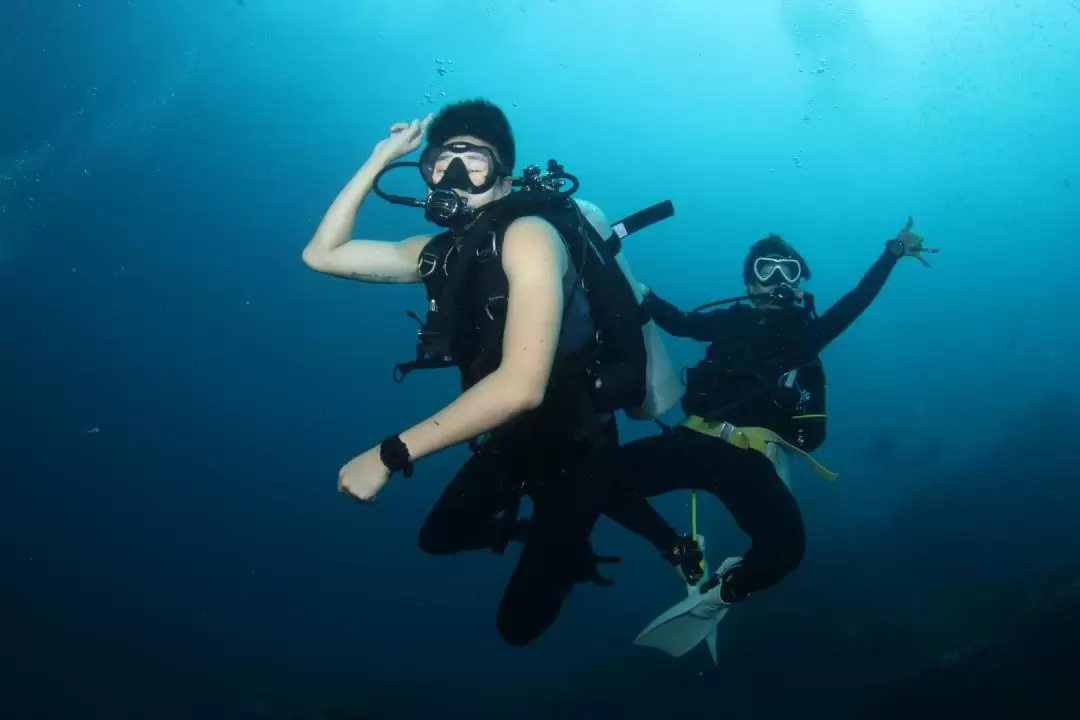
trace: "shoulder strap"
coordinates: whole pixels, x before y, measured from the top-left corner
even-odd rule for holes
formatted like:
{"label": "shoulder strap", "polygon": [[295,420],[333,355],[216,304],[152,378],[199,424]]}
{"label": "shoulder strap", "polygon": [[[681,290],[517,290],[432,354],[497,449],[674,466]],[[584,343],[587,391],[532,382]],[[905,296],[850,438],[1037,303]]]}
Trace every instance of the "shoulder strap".
{"label": "shoulder strap", "polygon": [[450,232],[443,232],[431,238],[422,248],[418,258],[417,271],[430,297],[436,296],[444,278],[444,264],[453,245],[453,238]]}
{"label": "shoulder strap", "polygon": [[462,309],[460,303],[462,291],[473,277],[478,266],[476,258],[485,241],[489,240],[496,227],[503,220],[503,211],[493,208],[492,211],[483,213],[466,232],[456,254],[450,259],[445,278],[441,282],[437,294],[429,298],[434,302],[438,312],[440,331],[448,338],[454,338]]}
{"label": "shoulder strap", "polygon": [[590,311],[599,341],[594,353],[585,359],[584,373],[590,378],[592,400],[597,410],[610,411],[640,406],[647,394],[647,350],[642,329],[648,318],[646,311],[638,302],[632,287],[617,262],[612,244],[601,236],[572,199],[566,198],[564,202],[553,207],[542,215],[558,229],[563,238],[589,299]]}

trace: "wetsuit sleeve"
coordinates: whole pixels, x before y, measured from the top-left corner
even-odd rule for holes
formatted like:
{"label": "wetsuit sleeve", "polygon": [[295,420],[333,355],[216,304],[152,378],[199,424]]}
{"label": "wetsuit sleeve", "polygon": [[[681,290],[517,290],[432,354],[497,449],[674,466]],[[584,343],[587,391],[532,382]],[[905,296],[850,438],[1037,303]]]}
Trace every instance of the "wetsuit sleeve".
{"label": "wetsuit sleeve", "polygon": [[856,287],[845,295],[822,315],[814,324],[812,347],[808,349],[811,354],[819,353],[842,333],[865,311],[880,292],[899,258],[887,248],[865,275]]}
{"label": "wetsuit sleeve", "polygon": [[698,313],[682,311],[650,290],[643,300],[642,307],[649,316],[659,327],[672,336],[692,339],[703,342],[715,342],[724,331],[726,314],[722,312]]}

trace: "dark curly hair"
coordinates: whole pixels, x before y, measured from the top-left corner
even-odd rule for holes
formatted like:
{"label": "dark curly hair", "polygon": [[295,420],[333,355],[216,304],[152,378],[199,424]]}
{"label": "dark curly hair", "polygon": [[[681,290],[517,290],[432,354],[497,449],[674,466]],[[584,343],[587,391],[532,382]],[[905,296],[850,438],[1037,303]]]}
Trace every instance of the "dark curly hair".
{"label": "dark curly hair", "polygon": [[512,130],[504,112],[494,104],[487,100],[478,98],[448,105],[441,109],[429,125],[427,131],[427,139],[430,145],[441,145],[451,138],[457,136],[468,135],[484,141],[492,146],[508,172],[512,171],[516,160],[515,145]]}
{"label": "dark curly hair", "polygon": [[754,273],[754,263],[758,258],[768,256],[790,258],[798,261],[802,267],[802,279],[809,280],[811,276],[811,270],[803,257],[779,235],[775,234],[770,235],[754,243],[751,247],[745,259],[743,276],[745,284],[752,285],[756,279]]}

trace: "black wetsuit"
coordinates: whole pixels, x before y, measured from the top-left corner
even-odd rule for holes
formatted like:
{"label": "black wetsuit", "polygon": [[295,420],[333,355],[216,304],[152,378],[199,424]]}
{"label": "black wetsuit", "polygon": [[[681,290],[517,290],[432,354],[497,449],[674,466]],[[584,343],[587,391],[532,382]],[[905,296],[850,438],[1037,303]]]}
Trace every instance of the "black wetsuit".
{"label": "black wetsuit", "polygon": [[[465,463],[441,495],[421,529],[419,543],[425,553],[440,555],[483,549],[498,549],[511,540],[524,543],[521,556],[502,597],[497,616],[497,629],[507,643],[520,647],[534,641],[555,621],[563,603],[576,583],[590,580],[603,583],[596,573],[596,559],[588,542],[591,514],[596,495],[580,493],[575,486],[582,478],[582,470],[604,453],[617,447],[617,430],[613,416],[607,416],[594,437],[574,442],[553,424],[558,413],[552,412],[552,420],[532,425],[531,432],[513,434],[506,440],[492,442],[482,447]],[[517,505],[525,494],[532,500],[533,511],[529,520],[516,520]],[[646,516],[652,509],[632,511],[634,518]]]}
{"label": "black wetsuit", "polygon": [[[592,481],[578,487],[584,493],[605,493],[598,501],[605,513],[664,552],[681,540],[674,530],[647,505],[646,498],[676,490],[695,489],[710,492],[723,502],[752,543],[741,563],[724,578],[724,600],[736,601],[779,582],[800,564],[806,543],[799,506],[767,457],[757,451],[737,448],[727,442],[680,426],[671,433],[642,439],[615,450],[593,466]],[[688,415],[697,415],[739,426],[766,427],[798,446],[803,439],[786,395],[775,392],[777,378],[796,368],[809,368],[819,381],[816,391],[824,395],[824,377],[818,354],[852,324],[876,297],[899,258],[887,249],[855,288],[818,318],[798,307],[762,310],[741,306],[705,313],[685,313],[651,293],[644,305],[659,326],[672,335],[710,343],[706,358],[696,369],[709,377],[698,377],[682,403]]]}
{"label": "black wetsuit", "polygon": [[[555,361],[541,406],[518,417],[487,435],[445,489],[420,530],[419,544],[426,553],[441,555],[488,548],[500,553],[509,541],[521,541],[524,547],[496,614],[498,631],[509,644],[519,646],[535,640],[556,618],[563,602],[577,582],[600,581],[587,533],[575,532],[588,510],[589,498],[570,491],[593,460],[619,443],[613,414],[598,403],[595,380],[585,372],[596,352],[600,313],[590,294],[584,291],[583,272],[572,262],[563,278],[564,312]],[[480,232],[475,224],[462,244],[449,234],[437,236],[421,251],[420,266],[430,301],[425,333],[450,339],[450,353],[461,371],[463,391],[496,370],[501,360],[509,284],[501,263],[487,261],[500,255],[504,229],[521,213],[494,216],[497,221]],[[572,259],[570,232],[584,223],[573,201],[569,229],[556,212],[541,215],[559,229]],[[533,513],[527,521],[518,521],[517,510],[524,495],[532,499]],[[645,345],[641,343],[641,392],[645,393]],[[623,301],[635,302],[631,288],[622,277]],[[456,322],[432,320],[454,310]],[[469,243],[479,240],[476,258]]]}

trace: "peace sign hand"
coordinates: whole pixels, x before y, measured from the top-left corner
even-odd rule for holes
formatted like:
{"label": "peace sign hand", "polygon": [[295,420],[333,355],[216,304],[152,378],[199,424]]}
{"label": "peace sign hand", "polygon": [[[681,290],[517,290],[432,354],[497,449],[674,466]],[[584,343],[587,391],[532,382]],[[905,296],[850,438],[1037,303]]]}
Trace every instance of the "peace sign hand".
{"label": "peace sign hand", "polygon": [[378,157],[385,165],[394,162],[416,150],[422,142],[428,126],[434,117],[430,114],[423,119],[415,119],[408,123],[396,123],[391,127],[389,136],[378,143],[373,152],[373,157]]}

